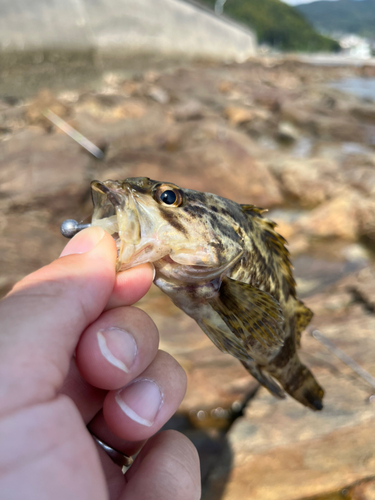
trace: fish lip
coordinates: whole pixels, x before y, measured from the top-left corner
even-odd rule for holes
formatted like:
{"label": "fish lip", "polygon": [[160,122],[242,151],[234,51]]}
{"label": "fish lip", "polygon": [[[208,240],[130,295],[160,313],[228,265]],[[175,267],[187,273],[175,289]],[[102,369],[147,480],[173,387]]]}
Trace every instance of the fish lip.
{"label": "fish lip", "polygon": [[[117,259],[116,268],[118,272],[122,266],[127,264],[127,260],[123,260],[125,254],[129,259],[129,263],[136,256],[132,253],[131,249],[136,247],[140,239],[140,230],[139,219],[133,191],[127,183],[118,181],[108,180],[102,182],[94,179],[91,183],[91,191],[94,208],[92,221],[94,225],[100,225],[105,229],[110,228],[109,232],[116,242],[117,252]],[[107,219],[116,216],[117,226],[107,226],[103,223]],[[134,229],[126,223],[132,219]],[[136,255],[138,255],[143,248],[138,250]]]}

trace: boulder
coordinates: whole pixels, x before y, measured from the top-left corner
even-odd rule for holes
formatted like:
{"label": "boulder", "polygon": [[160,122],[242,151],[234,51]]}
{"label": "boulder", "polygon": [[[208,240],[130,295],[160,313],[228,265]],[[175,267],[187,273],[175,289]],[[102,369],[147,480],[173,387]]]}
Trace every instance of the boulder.
{"label": "boulder", "polygon": [[354,191],[345,191],[338,196],[330,200],[313,210],[298,221],[297,225],[300,230],[306,234],[323,238],[342,238],[350,240],[356,240],[358,236],[358,212],[360,201],[359,196]]}
{"label": "boulder", "polygon": [[310,159],[295,159],[284,156],[280,158],[274,158],[270,163],[270,169],[279,182],[284,195],[288,200],[296,202],[303,207],[314,207],[333,197],[341,188],[339,167],[337,163],[331,160],[327,159],[314,158]]}

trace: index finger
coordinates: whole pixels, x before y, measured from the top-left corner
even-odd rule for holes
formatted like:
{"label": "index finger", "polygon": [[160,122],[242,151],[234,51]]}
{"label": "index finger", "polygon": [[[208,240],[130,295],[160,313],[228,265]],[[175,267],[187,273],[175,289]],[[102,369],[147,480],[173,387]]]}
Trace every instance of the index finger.
{"label": "index finger", "polygon": [[0,304],[0,369],[1,391],[0,414],[8,413],[24,406],[44,401],[54,397],[57,391],[62,384],[68,372],[70,360],[82,331],[101,314],[111,295],[115,281],[116,246],[114,240],[102,228],[91,228],[83,231],[70,241],[63,253],[64,257],[57,260],[23,279]]}

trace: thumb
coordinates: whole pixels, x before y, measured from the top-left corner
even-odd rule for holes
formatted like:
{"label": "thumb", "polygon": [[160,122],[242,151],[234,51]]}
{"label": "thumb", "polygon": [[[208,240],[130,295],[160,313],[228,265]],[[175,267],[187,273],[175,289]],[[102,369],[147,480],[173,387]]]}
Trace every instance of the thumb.
{"label": "thumb", "polygon": [[61,386],[68,372],[70,359],[80,336],[84,329],[101,314],[111,294],[115,281],[116,246],[113,238],[101,228],[90,228],[81,232],[70,241],[63,251],[60,258],[20,281],[5,299],[0,302],[0,378],[2,382],[0,405],[0,413],[12,411],[20,407],[44,401],[53,397]]}

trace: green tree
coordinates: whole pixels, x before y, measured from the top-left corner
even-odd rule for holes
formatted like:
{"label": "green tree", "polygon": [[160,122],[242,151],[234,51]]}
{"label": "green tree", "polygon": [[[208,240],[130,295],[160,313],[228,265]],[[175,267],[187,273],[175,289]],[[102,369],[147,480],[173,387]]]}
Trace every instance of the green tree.
{"label": "green tree", "polygon": [[[279,0],[227,0],[224,7],[224,14],[255,30],[260,43],[266,43],[278,49],[287,51],[335,51],[339,50],[339,46],[337,42],[316,32],[314,28],[309,24],[300,12]],[[200,0],[204,3],[213,8],[215,4],[215,0]]]}

